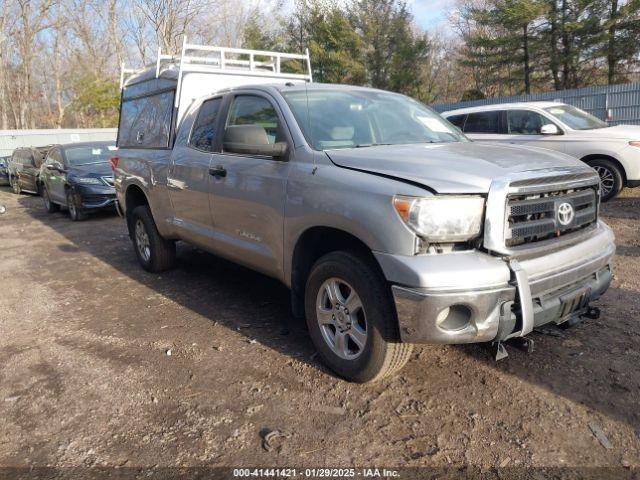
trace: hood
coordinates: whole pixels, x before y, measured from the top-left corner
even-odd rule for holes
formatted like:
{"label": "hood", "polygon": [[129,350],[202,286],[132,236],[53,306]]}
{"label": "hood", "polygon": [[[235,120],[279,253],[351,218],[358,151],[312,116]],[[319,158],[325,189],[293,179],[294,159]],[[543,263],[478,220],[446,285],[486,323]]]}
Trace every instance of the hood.
{"label": "hood", "polygon": [[640,126],[634,125],[618,125],[609,127],[589,130],[575,130],[570,136],[578,136],[586,138],[601,138],[615,140],[640,141]]}
{"label": "hood", "polygon": [[379,146],[360,148],[327,150],[326,154],[338,166],[366,171],[418,183],[438,193],[487,193],[493,179],[507,176],[516,173],[562,167],[574,167],[578,171],[591,170],[581,162],[564,154],[542,149],[527,147],[492,145],[473,142],[456,142],[458,143]]}
{"label": "hood", "polygon": [[87,165],[73,166],[69,168],[68,173],[73,175],[85,177],[93,177],[112,176],[113,172],[110,161],[105,163],[91,164]]}

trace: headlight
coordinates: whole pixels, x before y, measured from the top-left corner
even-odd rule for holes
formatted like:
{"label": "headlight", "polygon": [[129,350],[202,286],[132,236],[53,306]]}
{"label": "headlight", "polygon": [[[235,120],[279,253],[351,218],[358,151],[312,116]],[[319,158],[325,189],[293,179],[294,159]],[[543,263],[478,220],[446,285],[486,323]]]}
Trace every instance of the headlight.
{"label": "headlight", "polygon": [[406,224],[420,236],[431,242],[447,242],[466,241],[477,237],[480,233],[485,202],[484,198],[475,196],[444,196],[422,197],[395,196],[393,201],[395,209]]}
{"label": "headlight", "polygon": [[100,179],[93,177],[73,177],[71,180],[72,182],[80,184],[88,184],[99,185],[103,185],[103,183]]}

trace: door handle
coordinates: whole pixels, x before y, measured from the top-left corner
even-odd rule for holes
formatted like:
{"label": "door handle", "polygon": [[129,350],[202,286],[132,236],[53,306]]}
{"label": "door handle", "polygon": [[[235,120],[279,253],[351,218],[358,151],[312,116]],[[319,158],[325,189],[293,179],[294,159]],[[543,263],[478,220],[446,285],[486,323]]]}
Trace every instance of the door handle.
{"label": "door handle", "polygon": [[222,165],[218,165],[218,166],[210,168],[209,170],[209,174],[215,177],[226,177],[227,174],[227,170]]}

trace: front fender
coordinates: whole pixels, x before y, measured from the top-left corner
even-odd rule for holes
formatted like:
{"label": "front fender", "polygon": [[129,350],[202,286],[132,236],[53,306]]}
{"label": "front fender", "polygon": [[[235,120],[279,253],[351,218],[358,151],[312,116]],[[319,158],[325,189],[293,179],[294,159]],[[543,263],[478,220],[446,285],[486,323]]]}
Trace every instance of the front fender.
{"label": "front fender", "polygon": [[356,237],[372,251],[408,255],[414,255],[416,237],[399,217],[392,203],[393,196],[397,194],[418,196],[431,195],[428,191],[417,186],[363,172],[341,168],[329,163],[319,164],[315,166],[301,163],[292,168],[287,185],[285,210],[284,251],[285,278],[291,278],[292,261],[293,253],[300,238],[308,229],[315,227],[327,227],[342,231]]}

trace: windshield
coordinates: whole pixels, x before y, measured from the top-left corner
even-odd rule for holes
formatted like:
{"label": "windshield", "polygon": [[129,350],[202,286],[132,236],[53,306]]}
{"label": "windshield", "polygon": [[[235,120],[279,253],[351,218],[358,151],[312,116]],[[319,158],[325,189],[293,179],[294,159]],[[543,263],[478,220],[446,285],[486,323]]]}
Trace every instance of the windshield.
{"label": "windshield", "polygon": [[402,95],[378,91],[352,90],[313,89],[306,91],[283,92],[283,96],[292,110],[308,142],[317,150],[417,143],[442,143],[467,141],[465,137],[453,126],[433,111],[416,101]]}
{"label": "windshield", "polygon": [[567,105],[560,105],[551,107],[545,108],[546,111],[557,118],[571,128],[575,130],[588,130],[608,127],[607,123],[602,121],[594,116],[573,106]]}
{"label": "windshield", "polygon": [[116,147],[115,145],[106,147],[102,146],[96,147],[75,147],[66,149],[65,152],[66,159],[69,166],[79,166],[109,162]]}

